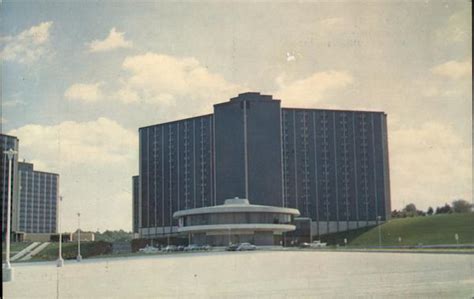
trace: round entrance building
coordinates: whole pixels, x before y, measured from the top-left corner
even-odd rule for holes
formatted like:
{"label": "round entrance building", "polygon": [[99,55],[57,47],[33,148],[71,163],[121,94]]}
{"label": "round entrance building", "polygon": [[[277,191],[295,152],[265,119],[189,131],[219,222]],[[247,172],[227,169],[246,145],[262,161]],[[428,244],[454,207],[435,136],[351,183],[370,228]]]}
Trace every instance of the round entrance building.
{"label": "round entrance building", "polygon": [[190,243],[202,245],[206,244],[214,246],[226,246],[230,244],[247,242],[257,245],[280,245],[282,240],[282,233],[295,230],[294,218],[300,215],[298,209],[258,205],[251,205],[247,199],[234,198],[226,200],[223,205],[214,206],[183,210],[174,213],[173,217],[178,219],[178,233],[187,235]]}

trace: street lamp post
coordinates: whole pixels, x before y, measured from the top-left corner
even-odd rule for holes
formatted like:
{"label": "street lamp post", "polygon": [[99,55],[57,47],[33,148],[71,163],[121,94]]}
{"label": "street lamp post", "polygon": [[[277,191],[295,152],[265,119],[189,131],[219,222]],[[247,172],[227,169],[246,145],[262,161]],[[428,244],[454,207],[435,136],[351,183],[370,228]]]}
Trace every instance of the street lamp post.
{"label": "street lamp post", "polygon": [[80,241],[81,237],[80,232],[80,213],[77,213],[78,219],[78,229],[77,233],[78,243],[78,252],[77,259],[76,257],[77,262],[81,262],[82,261],[82,257],[80,251]]}
{"label": "street lamp post", "polygon": [[382,216],[377,216],[378,226],[378,230],[379,244],[379,248],[383,247],[382,246],[381,243],[382,245],[381,227],[381,223],[380,225],[381,217]]}
{"label": "street lamp post", "polygon": [[7,205],[7,209],[6,230],[5,234],[6,244],[6,260],[5,265],[2,272],[2,281],[4,282],[13,281],[13,269],[10,263],[10,240],[11,228],[10,223],[11,215],[11,187],[12,165],[12,161],[14,156],[17,152],[12,149],[7,150],[3,153],[7,155],[9,168],[8,169],[8,186]]}
{"label": "street lamp post", "polygon": [[61,267],[64,265],[64,261],[62,257],[62,241],[61,222],[61,212],[62,200],[62,196],[59,197],[58,206],[58,222],[59,240],[59,254],[57,262],[57,267]]}

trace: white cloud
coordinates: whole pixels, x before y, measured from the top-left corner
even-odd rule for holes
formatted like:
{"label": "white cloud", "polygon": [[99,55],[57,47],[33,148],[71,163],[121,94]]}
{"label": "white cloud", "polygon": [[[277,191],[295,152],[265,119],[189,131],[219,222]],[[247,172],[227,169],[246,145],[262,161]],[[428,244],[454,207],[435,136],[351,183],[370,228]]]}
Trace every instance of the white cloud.
{"label": "white cloud", "polygon": [[35,169],[60,173],[60,192],[64,198],[63,218],[66,231],[71,231],[75,225],[75,213],[81,211],[81,221],[85,229],[117,229],[122,228],[131,229],[125,225],[131,222],[131,193],[131,176],[137,172],[138,142],[138,137],[136,132],[125,129],[115,121],[102,117],[93,121],[85,122],[66,121],[55,125],[44,125],[30,124],[11,131],[7,134],[19,137],[20,143],[20,158],[34,163]]}
{"label": "white cloud", "polygon": [[453,14],[447,19],[445,21],[442,27],[435,31],[435,35],[439,43],[443,44],[462,43],[469,40],[472,37],[471,20],[470,6],[466,6],[467,9],[463,9]]}
{"label": "white cloud", "polygon": [[134,103],[139,102],[140,99],[138,94],[137,93],[137,92],[130,88],[125,87],[125,88],[120,89],[116,94],[117,98],[121,101],[128,104],[129,103]]}
{"label": "white cloud", "polygon": [[449,202],[456,198],[462,198],[472,201],[472,147],[471,142],[463,140],[458,136],[457,132],[447,125],[435,122],[429,122],[414,128],[401,128],[390,132],[389,137],[391,176],[392,204],[393,208],[399,208],[413,201],[418,207],[424,209],[437,203],[439,205]]}
{"label": "white cloud", "polygon": [[23,101],[21,100],[6,100],[8,101],[3,101],[2,104],[3,107],[14,107],[19,105],[23,105],[27,104]]}
{"label": "white cloud", "polygon": [[42,57],[51,53],[50,42],[50,30],[53,22],[43,22],[24,31],[15,36],[7,36],[2,38],[2,42],[4,46],[0,54],[0,56],[3,60],[10,61],[14,61],[19,63],[28,64],[37,60]]}
{"label": "white cloud", "polygon": [[186,99],[186,103],[182,106],[184,109],[191,108],[197,109],[194,113],[202,112],[203,109],[210,109],[210,105],[217,101],[226,100],[232,96],[243,90],[238,86],[227,81],[220,75],[210,71],[197,60],[194,58],[180,58],[161,54],[151,53],[145,53],[147,54],[128,57],[124,60],[122,68],[129,72],[130,76],[124,78],[121,82],[122,87],[117,93],[117,98],[122,101],[128,103],[136,103],[140,102],[168,107],[175,107],[180,104],[177,99]]}
{"label": "white cloud", "polygon": [[306,78],[289,82],[288,83],[284,73],[277,77],[276,81],[279,86],[279,90],[275,94],[276,97],[285,101],[288,106],[297,107],[313,107],[315,103],[316,103],[324,98],[334,91],[344,88],[353,83],[354,79],[347,71],[326,71],[324,72],[317,72]]}
{"label": "white cloud", "polygon": [[468,60],[461,62],[456,61],[452,60],[436,66],[431,69],[433,74],[454,79],[468,78],[472,77],[472,61]]}
{"label": "white cloud", "polygon": [[124,36],[125,32],[117,32],[115,27],[110,30],[109,35],[103,40],[95,40],[87,44],[89,52],[103,52],[121,48],[130,48],[133,46],[133,42],[125,40]]}
{"label": "white cloud", "polygon": [[136,141],[136,134],[125,129],[121,125],[114,121],[107,118],[99,118],[94,121],[80,123],[72,121],[66,121],[57,125],[47,126],[30,124],[11,131],[10,134],[18,137],[21,141],[22,154],[26,154],[28,159],[36,159],[41,160],[50,167],[56,168],[60,168],[59,165],[65,166],[72,165],[101,165],[115,163],[120,163],[131,157],[130,153],[135,151]]}
{"label": "white cloud", "polygon": [[64,94],[67,99],[72,100],[76,100],[86,102],[95,102],[104,98],[104,96],[101,90],[102,82],[92,84],[85,84],[77,83],[72,85],[66,90]]}

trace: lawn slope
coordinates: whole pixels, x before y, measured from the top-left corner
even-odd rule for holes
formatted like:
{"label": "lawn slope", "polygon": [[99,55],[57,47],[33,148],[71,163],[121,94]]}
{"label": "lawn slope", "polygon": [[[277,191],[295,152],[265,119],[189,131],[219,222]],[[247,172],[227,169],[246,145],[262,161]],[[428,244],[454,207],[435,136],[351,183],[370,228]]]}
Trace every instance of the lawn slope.
{"label": "lawn slope", "polygon": [[[427,245],[456,244],[455,233],[459,235],[459,244],[474,244],[474,213],[464,213],[462,214],[445,214],[421,217],[400,218],[391,220],[380,226],[380,230],[382,237],[382,246],[409,246],[422,244]],[[375,226],[376,227],[366,228],[324,236],[320,238],[330,244],[344,244],[344,238],[347,238],[348,245],[353,246],[378,246],[379,238],[379,227]],[[398,241],[400,236],[401,242]]]}

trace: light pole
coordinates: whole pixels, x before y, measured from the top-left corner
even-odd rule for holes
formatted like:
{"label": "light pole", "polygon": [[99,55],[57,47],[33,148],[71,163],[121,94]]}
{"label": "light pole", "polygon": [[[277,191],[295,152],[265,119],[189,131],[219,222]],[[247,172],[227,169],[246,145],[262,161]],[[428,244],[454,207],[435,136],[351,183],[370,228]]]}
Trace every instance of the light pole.
{"label": "light pole", "polygon": [[78,243],[78,252],[77,259],[76,257],[77,262],[81,262],[82,261],[82,257],[80,251],[80,241],[81,237],[80,232],[80,213],[77,213],[78,219],[78,229],[77,233]]}
{"label": "light pole", "polygon": [[62,241],[61,222],[61,212],[62,200],[62,196],[59,196],[58,207],[58,222],[59,240],[59,256],[57,262],[57,267],[61,267],[64,265],[64,261],[62,257]]}
{"label": "light pole", "polygon": [[11,214],[10,216],[11,210],[11,186],[12,166],[12,162],[14,155],[18,153],[12,149],[8,149],[10,150],[4,152],[7,156],[9,168],[8,169],[8,186],[7,205],[7,209],[6,230],[5,234],[6,244],[6,261],[4,269],[3,267],[2,281],[5,282],[12,281],[14,276],[13,275],[13,269],[10,263],[10,238],[11,228],[10,224]]}
{"label": "light pole", "polygon": [[378,230],[379,244],[379,248],[383,247],[382,246],[381,244],[382,244],[381,227],[380,220],[381,220],[381,216],[377,216],[378,226]]}

